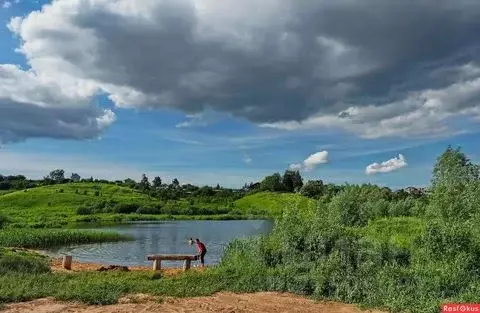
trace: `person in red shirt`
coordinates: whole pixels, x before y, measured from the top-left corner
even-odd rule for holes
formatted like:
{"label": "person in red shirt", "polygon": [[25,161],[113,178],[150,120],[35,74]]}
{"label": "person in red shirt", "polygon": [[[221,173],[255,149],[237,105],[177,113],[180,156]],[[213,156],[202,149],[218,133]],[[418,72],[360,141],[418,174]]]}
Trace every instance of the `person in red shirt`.
{"label": "person in red shirt", "polygon": [[198,255],[200,256],[201,266],[202,267],[204,267],[204,257],[207,252],[207,250],[205,244],[203,243],[197,238],[195,241],[196,242]]}

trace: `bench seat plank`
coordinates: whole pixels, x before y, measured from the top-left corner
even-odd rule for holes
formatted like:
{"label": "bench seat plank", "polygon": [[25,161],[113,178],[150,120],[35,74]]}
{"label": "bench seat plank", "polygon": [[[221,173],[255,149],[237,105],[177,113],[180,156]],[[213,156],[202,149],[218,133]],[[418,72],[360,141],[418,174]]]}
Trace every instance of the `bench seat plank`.
{"label": "bench seat plank", "polygon": [[197,260],[198,258],[197,256],[193,255],[149,255],[148,257],[147,255],[147,260],[151,261],[156,260],[161,260],[159,261],[166,260],[171,260],[175,261],[186,260]]}

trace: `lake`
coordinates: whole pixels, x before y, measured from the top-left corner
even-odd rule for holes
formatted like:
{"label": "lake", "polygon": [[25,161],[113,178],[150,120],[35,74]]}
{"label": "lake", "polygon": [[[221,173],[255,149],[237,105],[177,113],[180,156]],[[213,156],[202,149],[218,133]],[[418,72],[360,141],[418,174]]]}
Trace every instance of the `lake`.
{"label": "lake", "polygon": [[[140,265],[151,265],[151,261],[146,261],[146,256],[150,254],[196,254],[196,245],[189,246],[188,241],[190,237],[199,239],[205,243],[208,251],[205,260],[206,265],[216,264],[220,261],[225,247],[232,240],[270,233],[274,222],[266,220],[236,220],[234,221],[176,221],[154,222],[140,222],[93,228],[92,231],[113,231],[132,236],[135,241],[79,245],[50,249],[45,252],[49,255],[58,257],[65,254],[72,255],[75,261],[131,266]],[[172,262],[162,261],[162,267],[181,267],[183,262]]]}

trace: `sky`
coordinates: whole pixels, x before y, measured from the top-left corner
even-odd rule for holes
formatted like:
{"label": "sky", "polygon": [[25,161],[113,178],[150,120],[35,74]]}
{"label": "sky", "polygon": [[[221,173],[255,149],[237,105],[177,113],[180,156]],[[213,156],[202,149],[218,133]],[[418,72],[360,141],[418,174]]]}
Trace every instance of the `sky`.
{"label": "sky", "polygon": [[473,0],[344,0],[332,1],[264,0],[58,0],[54,1],[0,0],[0,174],[21,174],[38,179],[57,167],[88,177],[119,179],[161,176],[165,182],[177,177],[183,183],[239,187],[273,173],[293,169],[300,170],[305,179],[321,179],[328,183],[371,183],[397,188],[428,185],[435,160],[449,145],[460,146],[472,160],[480,162],[480,38],[480,2]]}

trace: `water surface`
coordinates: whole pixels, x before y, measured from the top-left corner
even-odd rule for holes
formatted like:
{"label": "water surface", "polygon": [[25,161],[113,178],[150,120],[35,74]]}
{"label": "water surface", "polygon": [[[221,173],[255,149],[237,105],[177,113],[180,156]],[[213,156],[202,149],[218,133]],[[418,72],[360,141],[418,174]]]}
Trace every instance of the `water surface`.
{"label": "water surface", "polygon": [[[54,256],[69,254],[77,261],[130,266],[139,265],[151,265],[151,262],[146,260],[146,256],[150,254],[196,254],[195,245],[189,246],[187,242],[190,237],[198,238],[205,243],[208,251],[206,257],[206,264],[217,264],[221,259],[225,246],[231,241],[238,238],[244,238],[270,232],[273,225],[272,221],[262,220],[238,220],[234,221],[176,221],[154,222],[139,222],[94,228],[93,231],[113,231],[132,236],[135,241],[78,245],[51,249],[46,252]],[[177,267],[182,266],[182,262],[169,262],[163,261],[161,266],[170,267]]]}

